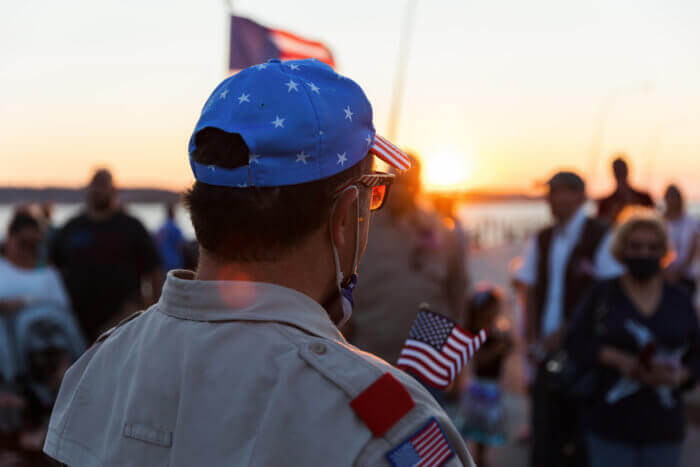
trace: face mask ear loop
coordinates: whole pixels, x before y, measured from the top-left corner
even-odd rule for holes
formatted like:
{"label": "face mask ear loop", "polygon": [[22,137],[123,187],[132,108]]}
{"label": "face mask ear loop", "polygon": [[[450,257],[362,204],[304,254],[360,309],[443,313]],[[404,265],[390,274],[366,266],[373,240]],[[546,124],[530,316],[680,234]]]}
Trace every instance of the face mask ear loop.
{"label": "face mask ear loop", "polygon": [[[352,313],[352,305],[343,294],[343,288],[344,276],[341,269],[339,256],[333,235],[332,229],[330,229],[330,239],[334,257],[334,261],[336,272],[336,283],[341,299],[343,316],[340,321],[336,326],[340,328],[349,321]],[[359,219],[360,210],[359,205],[359,191],[357,187],[353,185],[346,188],[340,193],[334,202],[331,209],[331,220],[340,198],[345,192],[352,189],[358,193],[357,206],[356,230],[355,249],[352,269],[350,275],[351,279],[355,274],[359,252],[359,236],[360,232]]]}
{"label": "face mask ear loop", "polygon": [[358,266],[359,255],[360,237],[360,213],[361,215],[360,206],[360,195],[358,187],[353,186],[357,193],[356,204],[357,209],[356,210],[357,214],[356,221],[356,227],[355,248],[351,273],[351,275],[356,275]]}

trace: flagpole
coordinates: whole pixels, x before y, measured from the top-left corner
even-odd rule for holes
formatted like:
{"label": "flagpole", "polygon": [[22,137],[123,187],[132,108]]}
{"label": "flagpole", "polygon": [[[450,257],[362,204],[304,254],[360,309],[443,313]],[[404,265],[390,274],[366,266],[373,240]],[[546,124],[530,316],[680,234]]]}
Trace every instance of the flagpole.
{"label": "flagpole", "polygon": [[389,117],[388,132],[388,139],[395,141],[398,127],[405,80],[405,71],[407,63],[413,20],[416,8],[417,0],[407,0],[404,15],[401,32],[399,48],[399,54],[392,92],[392,99]]}
{"label": "flagpole", "polygon": [[233,24],[232,17],[234,13],[234,0],[222,0],[225,6],[228,14],[227,20],[228,28],[228,33],[225,37],[226,41],[226,45],[224,49],[225,53],[226,70],[225,75],[228,76],[231,74],[230,66],[231,42]]}

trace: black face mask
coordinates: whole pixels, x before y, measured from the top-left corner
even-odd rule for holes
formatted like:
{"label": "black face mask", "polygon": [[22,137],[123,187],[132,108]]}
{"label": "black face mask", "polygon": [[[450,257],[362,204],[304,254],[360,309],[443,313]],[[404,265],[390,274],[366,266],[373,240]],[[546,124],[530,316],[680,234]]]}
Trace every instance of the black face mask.
{"label": "black face mask", "polygon": [[641,282],[644,282],[649,280],[660,271],[660,258],[654,257],[643,256],[641,257],[627,257],[623,258],[623,262],[626,267],[629,274],[635,279]]}

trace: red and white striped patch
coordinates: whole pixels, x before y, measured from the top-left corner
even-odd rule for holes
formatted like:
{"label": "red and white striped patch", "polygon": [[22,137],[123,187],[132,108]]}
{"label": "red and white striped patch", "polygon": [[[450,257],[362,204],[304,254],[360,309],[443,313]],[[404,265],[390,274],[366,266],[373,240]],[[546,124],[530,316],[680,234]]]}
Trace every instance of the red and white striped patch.
{"label": "red and white striped patch", "polygon": [[376,134],[374,139],[374,143],[369,151],[390,165],[400,171],[408,170],[411,166],[410,159],[408,155],[396,146],[380,135]]}

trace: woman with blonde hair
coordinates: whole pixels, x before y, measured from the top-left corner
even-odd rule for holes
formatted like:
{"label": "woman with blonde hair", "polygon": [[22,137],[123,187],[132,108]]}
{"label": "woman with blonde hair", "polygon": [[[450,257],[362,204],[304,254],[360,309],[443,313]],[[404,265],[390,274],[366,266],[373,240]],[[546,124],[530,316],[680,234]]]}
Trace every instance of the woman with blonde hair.
{"label": "woman with blonde hair", "polygon": [[642,467],[671,467],[678,466],[685,429],[682,392],[692,387],[700,373],[700,332],[695,311],[687,294],[665,281],[662,266],[668,252],[668,237],[662,220],[654,211],[637,209],[624,214],[614,236],[611,247],[614,257],[626,267],[623,277],[598,284],[580,305],[567,333],[567,351],[582,379],[588,380],[588,391],[584,393],[587,405],[585,424],[591,467]]}

